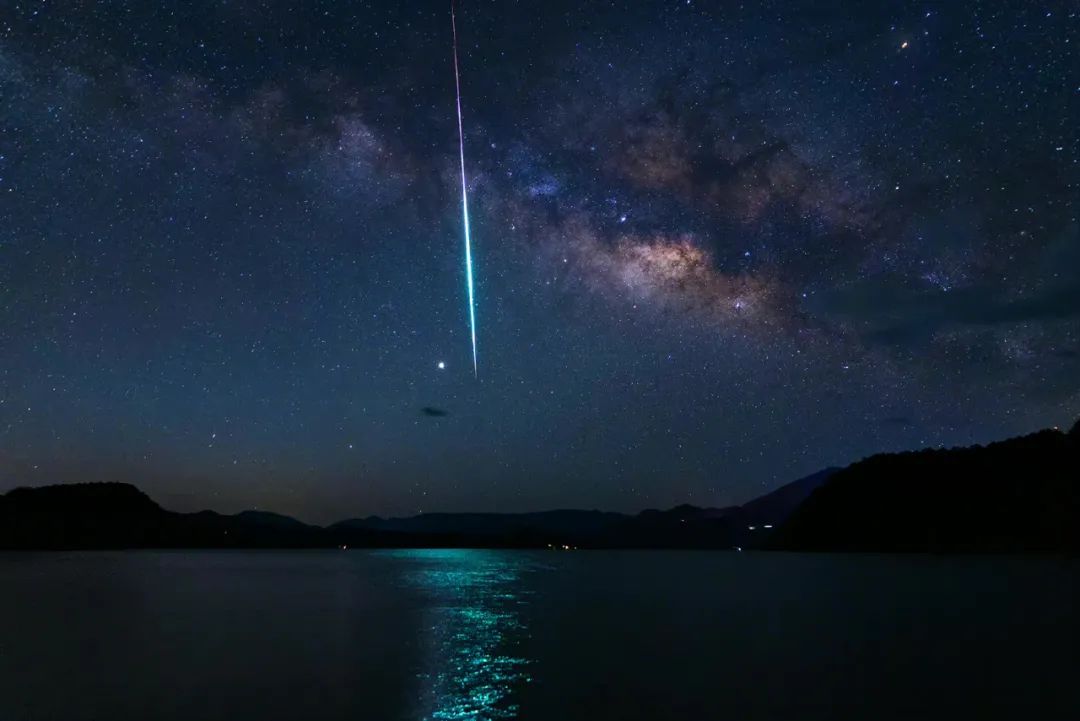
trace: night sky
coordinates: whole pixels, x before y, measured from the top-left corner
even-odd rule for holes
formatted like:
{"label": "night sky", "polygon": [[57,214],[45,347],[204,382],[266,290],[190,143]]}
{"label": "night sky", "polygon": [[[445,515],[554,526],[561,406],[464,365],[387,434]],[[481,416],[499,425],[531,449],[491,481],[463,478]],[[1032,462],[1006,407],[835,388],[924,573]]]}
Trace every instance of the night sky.
{"label": "night sky", "polygon": [[479,379],[474,379],[468,330],[449,5],[443,2],[0,0],[0,488],[82,480],[133,481],[170,509],[271,509],[319,522],[372,513],[598,507],[613,510],[741,502],[804,474],[880,451],[981,442],[1073,421],[1080,412],[1080,12],[1073,2],[527,2],[462,0],[457,16],[477,300]]}

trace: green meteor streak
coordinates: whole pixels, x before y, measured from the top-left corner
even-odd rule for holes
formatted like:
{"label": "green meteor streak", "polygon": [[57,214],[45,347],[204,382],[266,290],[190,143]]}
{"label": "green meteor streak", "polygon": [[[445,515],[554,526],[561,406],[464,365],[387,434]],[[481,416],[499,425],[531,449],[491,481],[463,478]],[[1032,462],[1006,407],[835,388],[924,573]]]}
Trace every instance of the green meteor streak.
{"label": "green meteor streak", "polygon": [[457,111],[459,134],[459,146],[461,177],[463,220],[465,247],[467,289],[469,308],[470,331],[474,368],[474,376],[478,378],[477,340],[473,269],[467,195],[467,185],[465,169],[463,125],[462,119],[460,81],[457,47],[456,22],[454,5],[451,1],[451,14],[453,38],[453,48]]}

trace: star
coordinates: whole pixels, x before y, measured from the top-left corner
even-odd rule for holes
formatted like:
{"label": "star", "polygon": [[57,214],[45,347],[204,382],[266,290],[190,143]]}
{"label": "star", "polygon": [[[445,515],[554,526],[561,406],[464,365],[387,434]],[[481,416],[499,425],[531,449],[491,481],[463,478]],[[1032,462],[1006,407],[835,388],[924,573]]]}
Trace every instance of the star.
{"label": "star", "polygon": [[[446,12],[410,16],[411,31],[400,31],[398,2],[265,4],[265,27],[297,26],[320,40],[316,58],[301,45],[256,35],[237,13],[217,11],[205,36],[190,7],[162,17],[50,4],[48,24],[4,21],[0,115],[18,108],[19,134],[0,148],[0,198],[8,198],[1,235],[0,386],[0,482],[85,481],[120,470],[166,500],[179,487],[199,506],[246,507],[274,499],[274,510],[332,523],[347,515],[413,510],[410,483],[419,476],[448,490],[440,499],[473,511],[552,503],[638,510],[643,504],[738,503],[820,466],[926,442],[959,444],[1075,422],[1080,374],[1080,292],[1066,268],[1076,266],[1076,147],[1066,129],[1077,124],[1062,75],[1075,54],[1064,13],[1020,0],[981,0],[977,18],[965,3],[922,3],[901,14],[878,3],[852,4],[850,24],[833,25],[799,2],[778,13],[667,12],[688,2],[645,1],[615,24],[596,3],[541,7],[460,17],[465,157],[477,262],[476,304],[485,354],[478,382],[440,354],[465,361],[468,311],[457,121]],[[784,42],[808,31],[833,34],[828,53],[812,42]],[[562,449],[577,428],[596,428],[547,463],[538,449]],[[363,462],[372,464],[378,491],[352,483]],[[801,429],[791,443],[779,440],[776,418]],[[732,483],[710,491],[710,479],[730,467]],[[778,42],[795,72],[775,72]],[[434,349],[434,378],[414,365]],[[357,45],[355,27],[385,27]],[[575,47],[572,73],[562,72],[566,47]],[[513,85],[520,72],[530,77],[527,93]],[[42,3],[20,3],[26,18]]]}

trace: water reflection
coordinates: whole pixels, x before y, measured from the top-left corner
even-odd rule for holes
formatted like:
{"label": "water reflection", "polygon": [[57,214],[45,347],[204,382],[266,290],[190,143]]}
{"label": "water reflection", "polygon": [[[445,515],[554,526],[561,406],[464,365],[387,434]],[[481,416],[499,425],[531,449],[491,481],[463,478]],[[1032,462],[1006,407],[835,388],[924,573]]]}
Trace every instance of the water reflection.
{"label": "water reflection", "polygon": [[520,577],[530,569],[527,556],[471,549],[426,549],[388,552],[396,557],[409,562],[405,582],[426,596],[421,640],[424,645],[424,667],[419,676],[421,683],[417,716],[424,719],[471,720],[515,718],[518,709],[513,697],[514,688],[530,680],[520,646],[527,633],[518,612],[526,597]]}

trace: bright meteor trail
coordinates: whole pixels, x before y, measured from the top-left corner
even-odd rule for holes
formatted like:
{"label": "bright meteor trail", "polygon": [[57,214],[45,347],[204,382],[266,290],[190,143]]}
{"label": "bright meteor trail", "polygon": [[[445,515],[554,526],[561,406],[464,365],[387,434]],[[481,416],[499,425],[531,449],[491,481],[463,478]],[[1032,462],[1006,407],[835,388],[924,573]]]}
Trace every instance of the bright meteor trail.
{"label": "bright meteor trail", "polygon": [[453,38],[453,47],[457,113],[459,132],[459,146],[461,177],[463,218],[465,249],[467,287],[469,310],[470,331],[474,366],[474,376],[478,377],[477,342],[473,272],[467,194],[467,186],[464,155],[464,140],[461,104],[460,77],[458,63],[456,24],[454,5],[451,1],[451,14]]}

